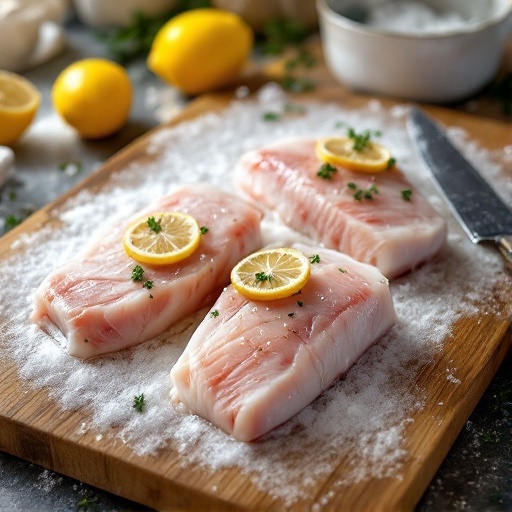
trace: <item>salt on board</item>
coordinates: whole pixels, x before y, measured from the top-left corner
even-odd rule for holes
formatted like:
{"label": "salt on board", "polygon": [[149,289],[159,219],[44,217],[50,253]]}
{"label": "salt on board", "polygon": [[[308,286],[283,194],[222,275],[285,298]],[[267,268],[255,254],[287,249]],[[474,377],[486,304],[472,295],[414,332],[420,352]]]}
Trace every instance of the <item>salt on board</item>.
{"label": "salt on board", "polygon": [[[135,161],[111,176],[98,193],[80,192],[52,211],[59,229],[45,227],[16,240],[16,255],[0,267],[0,285],[5,291],[15,283],[17,291],[3,307],[5,319],[0,358],[14,360],[24,385],[48,390],[49,396],[62,410],[85,410],[89,419],[76,434],[92,430],[99,440],[126,444],[137,455],[152,455],[163,449],[176,449],[184,466],[199,465],[212,471],[235,466],[261,490],[288,505],[302,499],[311,499],[311,491],[320,479],[330,474],[343,457],[349,467],[343,481],[335,482],[337,488],[370,478],[399,477],[407,454],[404,448],[404,432],[413,412],[425,406],[423,390],[410,388],[422,366],[432,361],[457,319],[478,314],[482,299],[492,311],[495,279],[503,267],[499,252],[472,245],[465,237],[450,235],[446,249],[435,260],[390,284],[399,323],[356,363],[350,372],[305,409],[257,443],[247,444],[235,441],[201,418],[176,412],[169,404],[170,381],[169,373],[206,309],[183,321],[158,338],[135,348],[86,362],[70,357],[29,321],[31,294],[47,273],[80,249],[107,217],[113,223],[121,221],[146,205],[148,199],[163,195],[178,184],[203,181],[232,192],[230,174],[238,157],[244,152],[290,136],[344,134],[348,127],[382,132],[381,142],[391,148],[405,174],[449,221],[451,234],[461,232],[437,194],[429,175],[413,149],[403,121],[408,109],[402,106],[387,110],[376,100],[360,111],[345,110],[338,105],[306,102],[301,116],[285,114],[290,100],[279,87],[272,85],[264,87],[256,99],[235,100],[224,110],[156,131],[148,140],[148,156],[142,165]],[[466,156],[499,183],[501,169],[486,151],[468,142],[460,131],[451,133],[456,143],[464,146]],[[268,242],[293,235],[274,217],[266,219]],[[133,397],[144,393],[146,400],[143,414],[132,409]],[[282,113],[278,122],[265,122],[264,113],[270,109]],[[325,495],[317,503],[320,507],[333,497]]]}

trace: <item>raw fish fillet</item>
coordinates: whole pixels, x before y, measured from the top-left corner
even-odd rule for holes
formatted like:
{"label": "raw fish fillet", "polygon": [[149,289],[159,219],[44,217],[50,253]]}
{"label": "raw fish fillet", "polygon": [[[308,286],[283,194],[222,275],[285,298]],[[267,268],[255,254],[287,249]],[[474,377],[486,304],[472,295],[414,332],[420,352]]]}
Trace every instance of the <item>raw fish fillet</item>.
{"label": "raw fish fillet", "polygon": [[350,368],[366,350],[394,324],[396,318],[387,280],[375,267],[358,262],[336,251],[294,244],[307,255],[319,254],[321,262],[313,264],[310,278],[299,294],[275,301],[251,301],[230,287],[226,288],[212,308],[219,316],[208,314],[194,333],[185,350],[171,371],[173,401],[181,402],[193,413],[198,414],[241,442],[255,440],[289,419],[304,408]]}
{"label": "raw fish fillet", "polygon": [[[243,155],[236,166],[234,178],[237,186],[244,194],[262,206],[277,212],[285,224],[325,246],[346,253],[358,260],[377,266],[384,275],[391,279],[415,268],[435,255],[445,242],[447,229],[445,221],[396,168],[375,174],[353,172],[338,166],[331,180],[318,177],[317,173],[322,163],[315,154],[315,138],[289,140]],[[353,197],[358,190],[368,191],[375,185],[378,192],[371,193],[372,198],[357,200]],[[402,191],[408,189],[412,191],[409,201],[403,199]],[[349,188],[349,183],[355,184],[356,188]]]}
{"label": "raw fish fillet", "polygon": [[258,209],[237,197],[202,184],[183,187],[151,205],[146,212],[167,211],[183,211],[195,217],[199,225],[210,229],[202,237],[198,249],[189,257],[181,262],[160,267],[141,264],[144,270],[143,279],[153,281],[153,288],[147,289],[131,279],[133,268],[138,264],[124,252],[122,237],[126,225],[120,225],[94,240],[81,255],[54,271],[44,280],[35,293],[32,320],[66,347],[70,355],[86,358],[123,349],[146,341],[160,334],[180,319],[212,303],[229,280],[230,271],[238,261],[261,246],[260,222],[262,214]]}

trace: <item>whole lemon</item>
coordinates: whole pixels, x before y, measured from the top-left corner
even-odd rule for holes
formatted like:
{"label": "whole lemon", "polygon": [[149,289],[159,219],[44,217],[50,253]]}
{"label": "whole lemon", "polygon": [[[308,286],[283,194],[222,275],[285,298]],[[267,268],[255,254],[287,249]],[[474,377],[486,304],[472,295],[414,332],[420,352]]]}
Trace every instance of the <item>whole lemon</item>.
{"label": "whole lemon", "polygon": [[5,71],[0,71],[0,145],[10,145],[17,141],[29,126],[32,122],[38,110],[41,100],[41,95],[36,87],[30,82],[23,77],[17,74]]}
{"label": "whole lemon", "polygon": [[58,114],[69,124],[76,129],[81,137],[89,139],[98,139],[111,135],[124,126],[130,113],[133,93],[131,83],[127,73],[123,67],[111,61],[104,59],[91,58],[78,61],[65,68],[58,76],[52,87],[52,98],[54,107]]}
{"label": "whole lemon", "polygon": [[163,26],[154,39],[147,61],[149,69],[162,79],[187,94],[194,95],[227,85],[239,75],[249,56],[253,43],[253,31],[238,15],[218,9],[205,8],[187,11],[174,17]]}

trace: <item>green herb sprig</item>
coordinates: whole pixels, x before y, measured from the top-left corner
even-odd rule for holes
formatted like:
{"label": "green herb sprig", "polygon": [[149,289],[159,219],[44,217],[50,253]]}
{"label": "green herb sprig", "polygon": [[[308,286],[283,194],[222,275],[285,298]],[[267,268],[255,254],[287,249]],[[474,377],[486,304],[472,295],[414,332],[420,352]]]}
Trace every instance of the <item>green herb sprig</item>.
{"label": "green herb sprig", "polygon": [[323,163],[325,164],[322,164],[317,172],[317,176],[323,179],[329,180],[333,180],[332,179],[333,174],[337,172],[337,168],[328,163]]}
{"label": "green herb sprig", "polygon": [[132,407],[138,411],[139,412],[143,412],[143,411],[145,404],[145,398],[144,393],[142,393],[139,395],[134,396],[133,403]]}

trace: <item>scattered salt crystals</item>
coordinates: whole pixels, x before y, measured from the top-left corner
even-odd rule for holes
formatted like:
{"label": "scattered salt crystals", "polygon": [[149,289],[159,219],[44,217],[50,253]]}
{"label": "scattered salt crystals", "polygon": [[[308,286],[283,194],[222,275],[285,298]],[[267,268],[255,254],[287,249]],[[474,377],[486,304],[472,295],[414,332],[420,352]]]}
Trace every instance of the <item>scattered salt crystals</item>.
{"label": "scattered salt crystals", "polygon": [[[404,433],[413,413],[426,405],[425,391],[411,386],[424,366],[432,362],[457,319],[479,313],[481,301],[492,303],[495,284],[504,267],[498,251],[475,246],[459,234],[459,227],[436,192],[425,166],[418,159],[405,130],[405,108],[395,108],[392,115],[376,101],[367,110],[345,110],[336,104],[304,103],[304,114],[272,123],[265,122],[262,115],[271,105],[281,112],[291,99],[275,85],[264,88],[256,100],[236,100],[223,112],[205,115],[170,128],[162,128],[151,136],[144,164],[133,163],[113,175],[98,193],[83,191],[61,205],[54,213],[59,229],[44,228],[18,240],[15,255],[0,267],[0,287],[10,290],[15,282],[17,291],[3,307],[1,358],[14,360],[27,386],[46,387],[50,396],[63,410],[86,410],[90,418],[80,426],[78,434],[92,433],[103,442],[126,444],[137,455],[149,456],[163,449],[179,452],[181,466],[199,465],[209,471],[235,466],[263,491],[287,504],[303,499],[311,499],[316,484],[331,474],[343,458],[348,463],[344,479],[335,483],[335,490],[365,479],[389,477],[399,478],[406,457]],[[169,404],[169,371],[208,309],[184,320],[160,337],[141,346],[86,362],[68,356],[29,321],[30,303],[27,299],[46,274],[62,261],[79,252],[107,217],[112,224],[129,217],[152,200],[182,183],[206,180],[221,189],[231,190],[230,172],[241,153],[284,137],[329,135],[336,131],[337,120],[358,130],[380,131],[382,143],[392,148],[403,171],[449,221],[451,235],[444,251],[430,263],[390,284],[399,322],[357,362],[348,375],[284,425],[271,432],[257,444],[238,443],[201,418],[176,411]],[[264,219],[270,242],[293,236],[275,217]],[[470,158],[478,160],[482,172],[494,172],[485,151],[471,143],[463,148]],[[132,408],[133,397],[142,393],[147,400],[143,414]]]}

